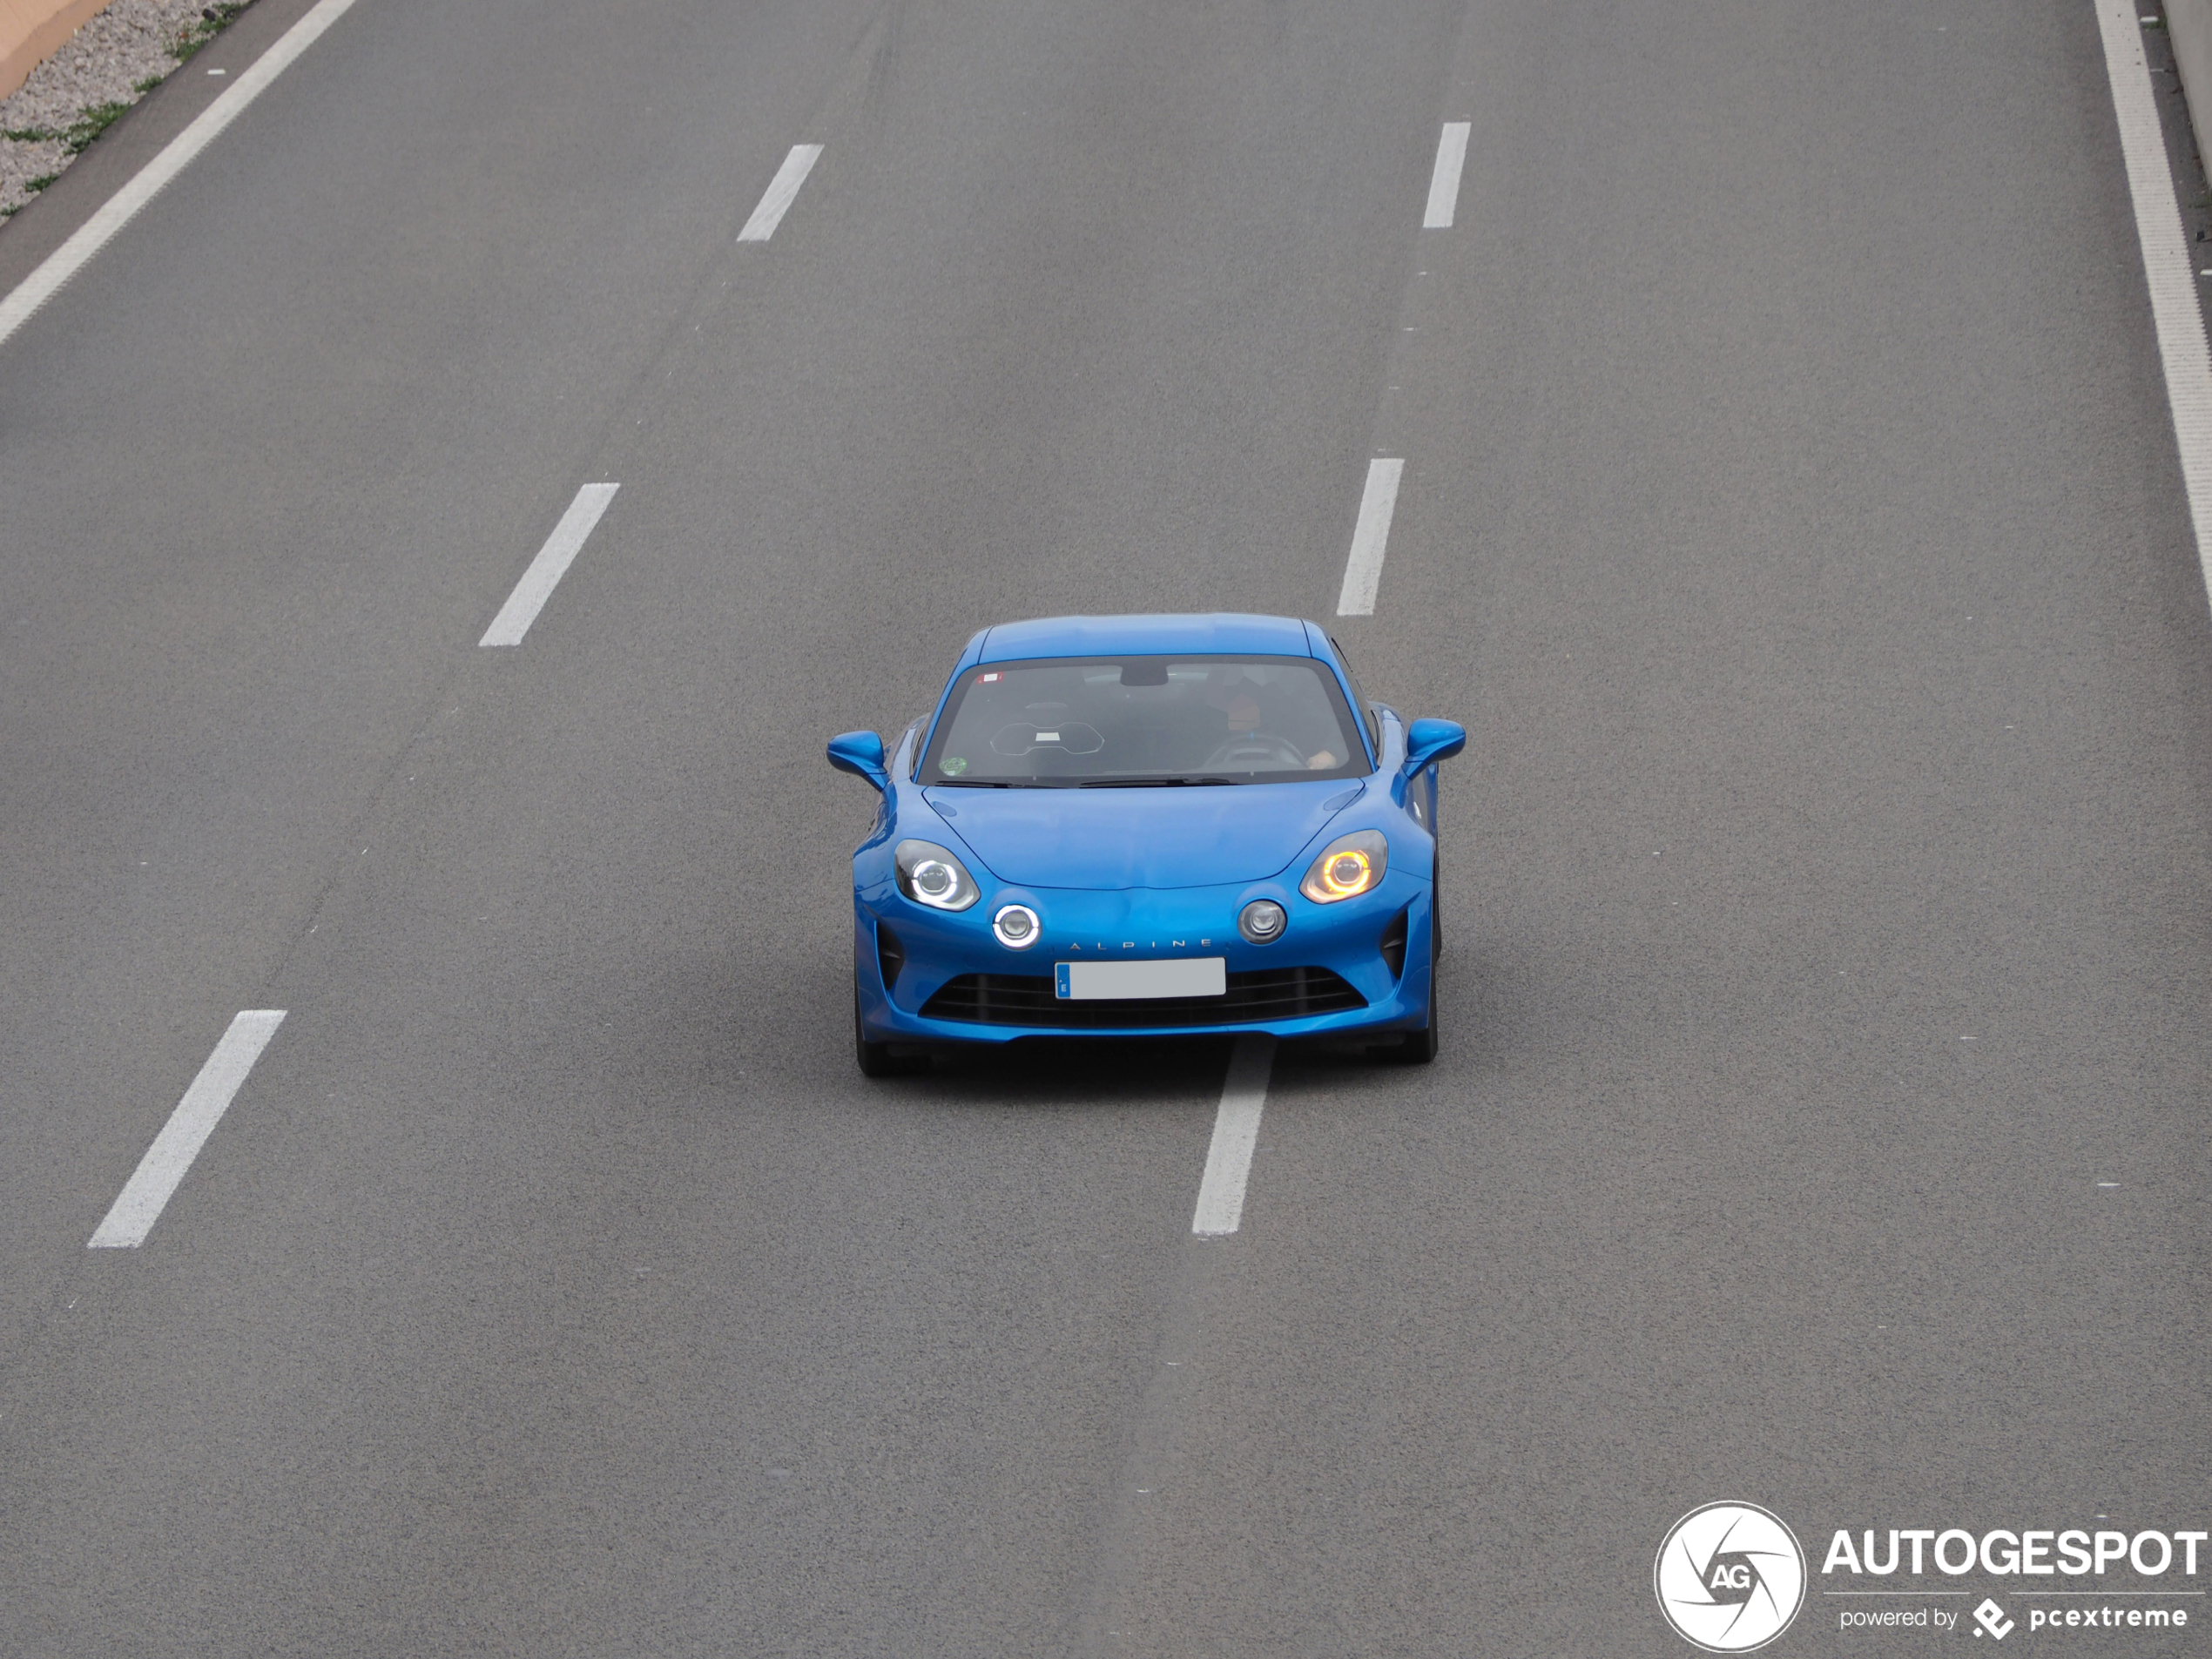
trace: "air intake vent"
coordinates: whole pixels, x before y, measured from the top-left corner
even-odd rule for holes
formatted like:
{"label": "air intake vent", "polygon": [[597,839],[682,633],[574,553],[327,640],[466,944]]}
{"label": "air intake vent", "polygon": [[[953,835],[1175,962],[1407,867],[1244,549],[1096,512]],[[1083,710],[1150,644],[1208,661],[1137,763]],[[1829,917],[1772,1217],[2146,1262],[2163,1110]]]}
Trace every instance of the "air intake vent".
{"label": "air intake vent", "polygon": [[895,934],[887,927],[879,922],[877,926],[877,947],[883,986],[887,992],[894,983],[906,961],[906,954],[901,943]]}
{"label": "air intake vent", "polygon": [[1338,974],[1319,967],[1290,967],[1228,974],[1226,994],[1221,997],[1129,1000],[1060,1000],[1051,976],[968,974],[951,979],[933,995],[921,1011],[924,1018],[985,1024],[1083,1030],[1200,1027],[1294,1019],[1366,1008],[1366,999]]}
{"label": "air intake vent", "polygon": [[1381,935],[1379,946],[1380,956],[1394,977],[1401,975],[1407,947],[1409,923],[1409,909],[1398,914]]}

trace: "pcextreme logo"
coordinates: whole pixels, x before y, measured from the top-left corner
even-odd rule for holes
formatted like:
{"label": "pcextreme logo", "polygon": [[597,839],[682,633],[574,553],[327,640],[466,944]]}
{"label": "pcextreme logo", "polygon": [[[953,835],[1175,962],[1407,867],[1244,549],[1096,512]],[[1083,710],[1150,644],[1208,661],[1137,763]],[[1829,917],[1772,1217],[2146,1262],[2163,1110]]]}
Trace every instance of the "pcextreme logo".
{"label": "pcextreme logo", "polygon": [[1676,1521],[1660,1547],[1654,1568],[1654,1588],[1662,1614],[1678,1635],[1706,1652],[1748,1653],[1771,1642],[1787,1629],[1805,1599],[1806,1557],[1789,1527],[1771,1512],[1747,1502],[1716,1502],[1692,1511]]}

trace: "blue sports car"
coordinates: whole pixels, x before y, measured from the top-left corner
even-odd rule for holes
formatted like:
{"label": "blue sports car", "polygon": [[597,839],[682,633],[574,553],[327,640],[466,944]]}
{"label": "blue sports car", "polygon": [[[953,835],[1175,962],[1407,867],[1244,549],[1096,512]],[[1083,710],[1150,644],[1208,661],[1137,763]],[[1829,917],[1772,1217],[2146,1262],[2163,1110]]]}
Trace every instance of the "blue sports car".
{"label": "blue sports car", "polygon": [[945,1045],[1033,1036],[1266,1032],[1282,1037],[1367,1038],[1417,1063],[1436,1054],[1436,765],[1465,747],[1463,727],[1365,704],[1334,642],[1315,624],[1258,615],[1069,617],[993,626],[970,639],[931,715],[909,725],[889,753],[874,732],[843,733],[827,745],[832,765],[866,778],[883,796],[873,831],[853,856],[855,1040],[861,1070],[880,1076]]}

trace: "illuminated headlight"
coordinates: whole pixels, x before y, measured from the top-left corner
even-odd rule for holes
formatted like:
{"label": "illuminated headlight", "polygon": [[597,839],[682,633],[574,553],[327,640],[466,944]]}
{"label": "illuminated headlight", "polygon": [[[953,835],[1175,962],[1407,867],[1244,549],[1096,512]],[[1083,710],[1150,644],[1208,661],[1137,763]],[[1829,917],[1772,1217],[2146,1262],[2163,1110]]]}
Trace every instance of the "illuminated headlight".
{"label": "illuminated headlight", "polygon": [[920,904],[943,911],[962,911],[974,905],[981,894],[975,883],[957,858],[943,846],[916,840],[900,841],[894,852],[898,886],[903,895]]}
{"label": "illuminated headlight", "polygon": [[1330,844],[1310,867],[1300,884],[1299,892],[1316,903],[1330,905],[1372,891],[1381,880],[1387,868],[1388,844],[1380,831],[1366,830],[1344,836]]}
{"label": "illuminated headlight", "polygon": [[998,912],[993,921],[993,932],[1001,944],[1011,949],[1024,949],[1034,944],[1041,935],[1041,924],[1036,914],[1028,907],[1017,904],[1006,906]]}
{"label": "illuminated headlight", "polygon": [[1259,900],[1248,904],[1240,914],[1238,920],[1239,933],[1247,941],[1256,944],[1271,943],[1282,935],[1286,921],[1285,913],[1280,905],[1271,900]]}

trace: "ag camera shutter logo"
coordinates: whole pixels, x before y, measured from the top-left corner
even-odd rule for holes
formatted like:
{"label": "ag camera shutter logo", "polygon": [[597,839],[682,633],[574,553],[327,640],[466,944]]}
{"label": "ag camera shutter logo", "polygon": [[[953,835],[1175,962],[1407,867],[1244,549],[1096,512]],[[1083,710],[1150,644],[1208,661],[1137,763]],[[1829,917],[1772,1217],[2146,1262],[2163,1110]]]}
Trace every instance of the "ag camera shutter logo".
{"label": "ag camera shutter logo", "polygon": [[1756,1505],[1720,1501],[1693,1510],[1675,1523],[1660,1547],[1654,1568],[1655,1592],[1662,1614],[1676,1633],[1701,1649],[1715,1653],[1747,1653],[1769,1644],[1786,1630],[1804,1602],[1807,1574],[1805,1557],[1792,1532],[1777,1515]]}

